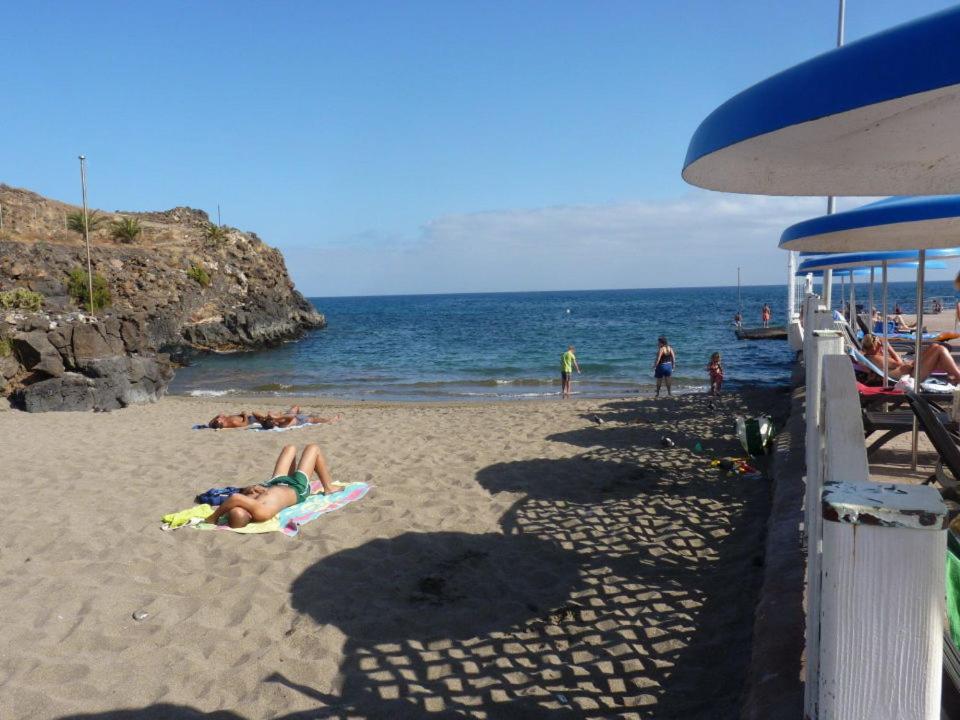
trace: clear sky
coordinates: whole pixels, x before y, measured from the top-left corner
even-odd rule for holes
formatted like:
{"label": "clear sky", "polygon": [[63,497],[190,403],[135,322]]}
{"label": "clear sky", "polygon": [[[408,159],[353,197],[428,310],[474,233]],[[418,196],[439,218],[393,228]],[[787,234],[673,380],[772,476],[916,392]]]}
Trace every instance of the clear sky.
{"label": "clear sky", "polygon": [[[824,210],[821,200],[751,198],[695,191],[679,175],[689,137],[703,117],[726,98],[762,78],[830,48],[835,41],[837,0],[674,0],[438,2],[8,2],[0,20],[0,181],[79,203],[77,154],[88,156],[91,205],[110,210],[146,210],[188,205],[215,213],[220,202],[225,223],[253,231],[283,251],[295,281],[309,295],[331,295],[732,284],[739,264],[749,284],[782,281],[785,258],[775,245],[782,226]],[[855,39],[953,4],[933,0],[848,0],[847,38]]]}

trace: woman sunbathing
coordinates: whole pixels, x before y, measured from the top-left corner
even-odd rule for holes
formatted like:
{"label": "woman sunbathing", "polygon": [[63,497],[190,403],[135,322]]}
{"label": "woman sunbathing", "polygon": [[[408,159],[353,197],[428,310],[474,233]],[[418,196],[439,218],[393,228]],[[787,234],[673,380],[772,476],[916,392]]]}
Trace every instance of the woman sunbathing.
{"label": "woman sunbathing", "polygon": [[285,446],[277,459],[271,480],[265,483],[245,487],[225,500],[205,521],[214,525],[225,515],[230,528],[241,528],[252,522],[262,522],[272,518],[285,508],[301,502],[310,494],[310,476],[316,471],[326,495],[335,491],[326,461],[317,444],[309,444],[304,449],[297,465],[297,448],[291,445]]}
{"label": "woman sunbathing", "polygon": [[241,411],[236,414],[219,414],[209,421],[208,427],[214,429],[224,429],[245,428],[255,424],[258,424],[267,429],[278,427],[284,428],[297,425],[331,423],[336,422],[342,418],[341,414],[328,418],[301,413],[301,406],[292,406],[287,412],[272,412],[262,413]]}
{"label": "woman sunbathing", "polygon": [[[923,382],[931,373],[946,373],[952,383],[960,383],[960,370],[947,349],[943,345],[935,344],[922,348],[917,381]],[[906,361],[888,344],[886,348],[888,373],[891,378],[899,378],[904,375],[914,375],[915,363]],[[882,340],[873,335],[864,335],[862,342],[862,349],[865,356],[878,367],[883,367],[884,345]]]}

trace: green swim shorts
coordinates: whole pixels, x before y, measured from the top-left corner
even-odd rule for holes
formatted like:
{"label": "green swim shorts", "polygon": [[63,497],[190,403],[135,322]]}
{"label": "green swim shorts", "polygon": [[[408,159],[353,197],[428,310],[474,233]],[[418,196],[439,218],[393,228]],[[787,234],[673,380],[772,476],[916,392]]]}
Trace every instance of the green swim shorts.
{"label": "green swim shorts", "polygon": [[302,472],[298,470],[291,476],[287,476],[283,475],[275,477],[265,484],[266,487],[281,485],[288,486],[295,490],[297,497],[297,502],[299,503],[304,501],[310,493],[310,484],[308,476]]}

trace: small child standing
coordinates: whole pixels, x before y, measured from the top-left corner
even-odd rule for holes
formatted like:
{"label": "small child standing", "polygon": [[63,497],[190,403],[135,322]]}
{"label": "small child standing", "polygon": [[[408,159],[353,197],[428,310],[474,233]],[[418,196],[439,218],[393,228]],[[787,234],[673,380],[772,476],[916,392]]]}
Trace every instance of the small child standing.
{"label": "small child standing", "polygon": [[720,352],[715,352],[710,356],[710,361],[707,367],[710,376],[711,386],[711,395],[719,395],[721,391],[724,376],[724,372]]}

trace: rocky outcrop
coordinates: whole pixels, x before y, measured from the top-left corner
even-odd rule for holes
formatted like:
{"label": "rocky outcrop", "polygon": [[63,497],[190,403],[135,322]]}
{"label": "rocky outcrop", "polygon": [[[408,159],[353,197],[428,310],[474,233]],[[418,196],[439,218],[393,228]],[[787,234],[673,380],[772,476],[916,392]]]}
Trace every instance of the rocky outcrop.
{"label": "rocky outcrop", "polygon": [[[210,234],[211,225],[206,212],[188,208],[176,208],[162,212],[97,213],[103,220],[91,236],[94,273],[104,277],[112,298],[109,309],[118,315],[138,315],[145,318],[148,339],[153,345],[173,350],[187,349],[230,351],[258,348],[297,338],[309,329],[324,327],[324,318],[292,285],[281,252],[264,244],[256,234],[226,227]],[[56,312],[80,310],[68,294],[69,272],[86,267],[85,251],[80,234],[66,229],[68,215],[78,209],[23,190],[0,184],[0,201],[3,205],[4,231],[0,235],[0,291],[23,287],[43,294],[45,310]],[[130,243],[110,238],[109,219],[136,218],[143,231]]]}
{"label": "rocky outcrop", "polygon": [[14,404],[30,412],[52,411],[112,410],[134,404],[155,401],[164,394],[173,372],[169,357],[151,347],[143,318],[92,318],[81,315],[52,317],[46,314],[25,315],[13,313],[4,318],[7,354],[0,358],[0,375]]}

